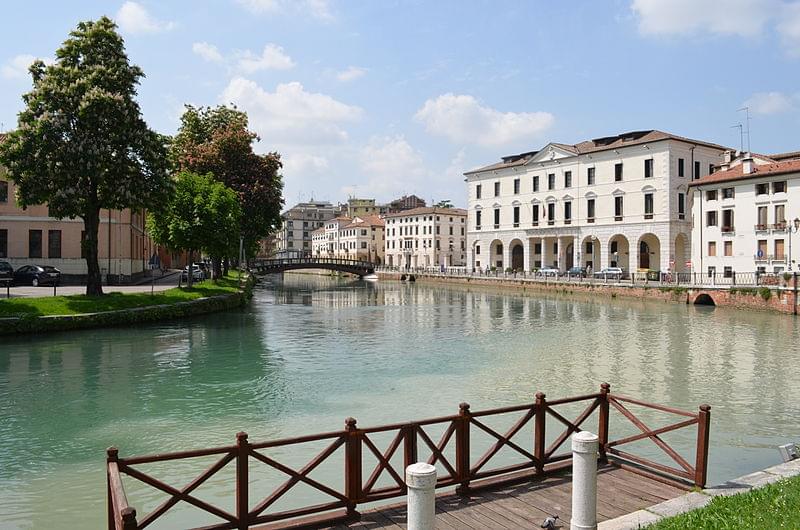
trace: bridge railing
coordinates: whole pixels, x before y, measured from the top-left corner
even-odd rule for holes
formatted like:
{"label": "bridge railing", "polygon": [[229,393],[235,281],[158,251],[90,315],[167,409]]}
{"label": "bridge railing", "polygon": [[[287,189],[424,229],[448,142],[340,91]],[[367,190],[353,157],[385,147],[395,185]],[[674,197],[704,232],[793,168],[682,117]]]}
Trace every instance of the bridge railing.
{"label": "bridge railing", "polygon": [[293,265],[327,265],[360,268],[367,268],[374,269],[378,264],[362,260],[354,260],[341,258],[309,257],[303,257],[301,258],[285,258],[258,260],[254,261],[253,268],[260,269],[278,268]]}
{"label": "bridge railing", "polygon": [[[298,518],[313,516],[316,524],[358,518],[357,505],[404,496],[407,492],[403,477],[405,466],[423,460],[442,469],[436,487],[454,487],[461,492],[556,471],[571,465],[571,451],[563,446],[594,414],[600,443],[600,458],[664,480],[704,487],[706,482],[710,418],[710,407],[703,405],[694,413],[611,394],[609,385],[603,382],[598,393],[548,401],[543,393],[536,393],[536,402],[475,412],[464,402],[455,415],[361,429],[354,418],[347,418],[344,430],[252,444],[245,433],[237,433],[235,445],[206,449],[123,458],[114,447],[107,450],[108,530],[128,530],[145,528],[182,501],[222,520],[203,529],[246,529],[266,523],[290,525],[298,523]],[[177,469],[185,459],[214,456],[215,462],[183,488],[176,488],[142,471],[138,466],[157,462],[174,462]],[[233,512],[200,498],[194,491],[231,462],[235,467]],[[169,496],[165,501],[138,520],[136,511],[128,502],[123,483],[123,475],[135,479]],[[693,458],[686,459],[664,441],[663,434],[696,426],[696,434],[688,437],[696,442]],[[681,417],[681,421],[653,429],[631,411],[632,405]],[[279,500],[291,498],[296,485],[312,489],[324,501],[287,509],[276,509]],[[339,485],[326,484],[309,476],[312,471],[328,460],[345,471]],[[649,454],[643,455],[636,447],[621,451],[620,446],[649,439],[676,465],[668,465]],[[271,472],[285,475],[285,481],[274,487],[252,480],[251,471],[265,465]],[[613,428],[634,425],[637,434],[610,437],[610,417],[618,412],[621,418]],[[299,470],[277,460],[289,454],[305,463]],[[498,420],[511,426],[498,427]],[[509,465],[508,452],[515,458]]]}

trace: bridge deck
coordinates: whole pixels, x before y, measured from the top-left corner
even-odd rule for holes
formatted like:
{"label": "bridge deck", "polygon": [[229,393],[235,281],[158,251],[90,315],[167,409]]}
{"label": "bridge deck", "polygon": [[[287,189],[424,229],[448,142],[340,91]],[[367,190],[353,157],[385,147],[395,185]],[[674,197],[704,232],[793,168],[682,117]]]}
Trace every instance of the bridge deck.
{"label": "bridge deck", "polygon": [[[466,529],[504,529],[537,528],[548,515],[559,515],[560,528],[568,528],[571,509],[571,473],[564,473],[490,490],[478,491],[467,497],[449,493],[436,498],[436,528],[445,530]],[[598,520],[602,521],[624,515],[682,495],[687,491],[677,485],[670,485],[628,470],[609,464],[598,469]],[[391,506],[363,512],[360,521],[331,527],[337,530],[354,528],[367,529],[387,528],[392,529],[406,528],[405,505],[396,504]]]}

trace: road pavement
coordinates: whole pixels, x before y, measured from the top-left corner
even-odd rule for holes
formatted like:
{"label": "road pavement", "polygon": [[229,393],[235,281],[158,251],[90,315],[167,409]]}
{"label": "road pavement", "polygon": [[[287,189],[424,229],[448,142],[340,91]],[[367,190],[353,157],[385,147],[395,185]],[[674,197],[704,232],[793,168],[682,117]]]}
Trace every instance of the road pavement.
{"label": "road pavement", "polygon": [[[53,295],[53,286],[47,286],[33,287],[31,286],[16,286],[10,288],[10,297],[44,297]],[[163,277],[157,275],[155,279],[155,284],[152,288],[154,292],[159,292],[167,290],[177,286],[179,278],[178,271],[167,272]],[[139,285],[109,286],[103,286],[104,293],[116,292],[127,293],[150,292],[151,288],[151,282]],[[58,286],[56,290],[57,295],[64,295],[85,294],[86,286]],[[4,285],[0,287],[0,300],[5,299],[7,292]]]}

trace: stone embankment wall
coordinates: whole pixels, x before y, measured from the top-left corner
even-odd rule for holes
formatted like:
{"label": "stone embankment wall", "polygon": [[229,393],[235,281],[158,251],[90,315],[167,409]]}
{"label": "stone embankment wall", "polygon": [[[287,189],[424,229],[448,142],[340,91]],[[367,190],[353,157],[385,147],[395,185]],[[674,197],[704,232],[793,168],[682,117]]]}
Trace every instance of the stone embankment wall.
{"label": "stone embankment wall", "polygon": [[[793,286],[783,287],[715,287],[692,288],[681,286],[664,286],[657,283],[635,285],[569,282],[531,280],[497,277],[465,277],[419,274],[414,273],[416,281],[423,283],[449,284],[508,289],[518,292],[546,292],[558,294],[586,294],[595,297],[603,297],[614,298],[619,297],[645,299],[688,304],[712,304],[717,306],[751,310],[769,311],[790,314],[797,314],[798,306],[797,290]],[[387,272],[379,272],[379,279],[400,280],[400,273]]]}

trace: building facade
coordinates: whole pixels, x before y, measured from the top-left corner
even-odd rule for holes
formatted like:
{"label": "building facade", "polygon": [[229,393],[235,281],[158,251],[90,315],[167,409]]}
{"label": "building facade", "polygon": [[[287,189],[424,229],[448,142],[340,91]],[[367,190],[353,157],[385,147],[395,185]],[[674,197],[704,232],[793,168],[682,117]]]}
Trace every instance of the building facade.
{"label": "building facade", "polygon": [[640,270],[684,271],[690,254],[691,225],[688,184],[708,174],[722,161],[724,147],[650,129],[590,140],[572,145],[551,142],[541,150],[504,157],[501,162],[465,173],[468,190],[468,266],[475,270],[496,269],[532,270],[547,266],[564,271],[574,266],[595,270],[610,266],[623,268],[625,272]]}
{"label": "building facade", "polygon": [[385,217],[386,241],[385,245],[386,265],[403,269],[411,269],[423,267],[441,267],[464,266],[466,262],[466,233],[467,213],[465,209],[424,207],[387,215]]}
{"label": "building facade", "polygon": [[381,213],[396,213],[413,209],[427,207],[426,201],[415,195],[405,195],[388,203],[385,207],[386,211]]}
{"label": "building facade", "polygon": [[292,256],[310,256],[312,252],[312,240],[311,233],[315,230],[324,226],[327,221],[335,217],[338,213],[338,208],[325,201],[310,201],[312,202],[299,203],[282,214],[282,224],[277,236],[277,255],[281,257]]}
{"label": "building facade", "polygon": [[312,234],[313,248],[313,256],[318,257],[332,257],[344,259],[361,260],[382,264],[384,259],[384,221],[377,215],[361,217],[338,217],[331,220]]}
{"label": "building facade", "polygon": [[693,198],[692,216],[694,221],[692,240],[692,260],[694,270],[715,278],[718,274],[729,278],[738,272],[780,273],[797,271],[797,261],[800,256],[800,237],[797,233],[800,228],[800,154],[795,154],[795,158],[778,155],[767,156],[746,154],[737,158],[729,152],[718,172],[691,183],[690,187]]}

